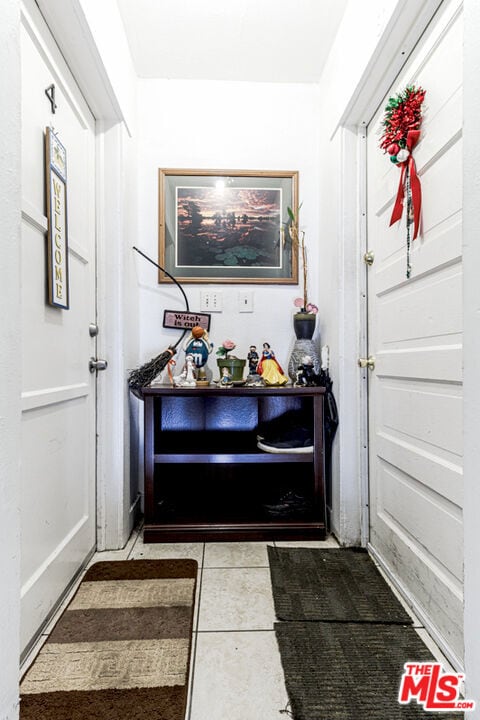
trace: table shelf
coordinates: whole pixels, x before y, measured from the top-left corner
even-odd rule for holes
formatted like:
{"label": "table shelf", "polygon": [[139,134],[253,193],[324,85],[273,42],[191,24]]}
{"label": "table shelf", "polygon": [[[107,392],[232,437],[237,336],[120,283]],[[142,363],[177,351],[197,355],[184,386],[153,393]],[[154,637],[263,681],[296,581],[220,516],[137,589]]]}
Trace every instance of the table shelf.
{"label": "table shelf", "polygon": [[[159,386],[143,389],[145,430],[145,542],[154,542],[265,539],[322,539],[325,535],[325,507],[323,433],[323,406],[324,388],[253,388],[233,387],[175,388]],[[313,452],[268,453],[257,448],[257,427],[293,409],[302,409],[311,419],[314,437]],[[289,491],[295,492],[304,499],[299,508],[293,507],[280,516],[276,512],[276,500]]]}

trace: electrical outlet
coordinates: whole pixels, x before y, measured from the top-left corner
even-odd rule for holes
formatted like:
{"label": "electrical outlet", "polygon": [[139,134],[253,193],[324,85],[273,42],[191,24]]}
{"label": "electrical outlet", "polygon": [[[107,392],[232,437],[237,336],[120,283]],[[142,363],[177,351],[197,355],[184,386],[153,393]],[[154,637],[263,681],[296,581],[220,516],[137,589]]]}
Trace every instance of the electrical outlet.
{"label": "electrical outlet", "polygon": [[238,293],[238,308],[239,312],[253,312],[253,291],[244,291]]}
{"label": "electrical outlet", "polygon": [[200,310],[204,312],[222,312],[223,308],[223,297],[222,292],[218,291],[201,291],[200,304]]}

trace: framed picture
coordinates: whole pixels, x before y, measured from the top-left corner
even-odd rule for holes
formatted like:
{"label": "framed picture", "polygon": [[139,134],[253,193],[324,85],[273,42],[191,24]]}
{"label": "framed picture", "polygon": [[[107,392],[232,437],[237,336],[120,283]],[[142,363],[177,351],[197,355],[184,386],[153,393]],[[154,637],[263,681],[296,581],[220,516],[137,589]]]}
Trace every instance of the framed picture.
{"label": "framed picture", "polygon": [[298,279],[298,251],[293,252],[289,235],[285,229],[289,221],[288,206],[296,212],[298,205],[298,171],[271,171],[159,169],[159,263],[166,272],[160,271],[159,282],[171,282],[168,273],[181,282],[202,283],[259,283],[296,284]]}

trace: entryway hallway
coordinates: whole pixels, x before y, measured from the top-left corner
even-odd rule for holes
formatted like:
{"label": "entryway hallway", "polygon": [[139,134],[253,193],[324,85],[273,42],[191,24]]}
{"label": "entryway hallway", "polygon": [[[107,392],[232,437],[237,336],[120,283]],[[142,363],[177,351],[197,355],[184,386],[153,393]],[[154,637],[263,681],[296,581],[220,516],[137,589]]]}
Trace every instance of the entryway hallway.
{"label": "entryway hallway", "polygon": [[[275,620],[266,542],[254,542],[143,544],[142,527],[137,527],[123,550],[95,553],[89,564],[100,561],[115,560],[191,558],[198,562],[198,577],[194,623],[188,706],[186,720],[260,720],[278,720],[289,715],[283,713],[288,703],[280,657],[273,627]],[[23,666],[22,671],[26,671],[48,636],[76,589],[84,573],[79,579]],[[437,660],[446,668],[450,666],[414,615],[410,612],[414,620],[414,627]],[[323,541],[267,543],[279,547],[305,547],[334,548],[339,546],[334,537]]]}

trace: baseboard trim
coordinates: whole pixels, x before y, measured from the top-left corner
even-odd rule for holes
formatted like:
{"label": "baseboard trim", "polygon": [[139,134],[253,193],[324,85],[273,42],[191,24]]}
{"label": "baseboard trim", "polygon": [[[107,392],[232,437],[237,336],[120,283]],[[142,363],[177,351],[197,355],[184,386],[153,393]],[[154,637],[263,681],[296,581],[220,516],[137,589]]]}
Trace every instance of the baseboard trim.
{"label": "baseboard trim", "polygon": [[27,669],[24,665],[37,644],[44,633],[44,631],[49,624],[76,584],[78,584],[85,569],[96,551],[94,546],[88,554],[81,565],[72,578],[36,632],[20,654],[20,676],[21,678]]}
{"label": "baseboard trim", "polygon": [[456,672],[464,672],[463,662],[445,641],[433,625],[428,616],[423,609],[412,596],[407,589],[391,571],[380,554],[368,542],[367,549],[373,558],[379,565],[395,589],[411,609],[437,646],[441,652],[452,666]]}

